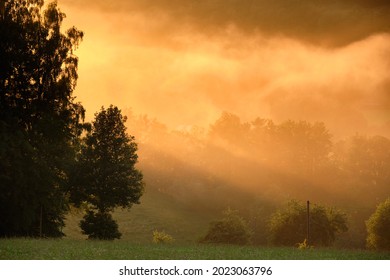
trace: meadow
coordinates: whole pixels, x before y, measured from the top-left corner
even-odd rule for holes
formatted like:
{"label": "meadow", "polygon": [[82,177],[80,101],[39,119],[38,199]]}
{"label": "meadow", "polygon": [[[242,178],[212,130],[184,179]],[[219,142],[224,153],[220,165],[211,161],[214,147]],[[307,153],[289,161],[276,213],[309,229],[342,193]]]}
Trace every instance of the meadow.
{"label": "meadow", "polygon": [[[0,239],[0,259],[5,260],[137,260],[251,260],[259,259],[268,260],[390,260],[390,252],[378,252],[361,249],[315,248],[302,250],[292,247],[243,246],[198,244],[197,240],[207,231],[209,222],[219,217],[206,212],[194,211],[185,204],[182,204],[168,196],[148,190],[143,197],[141,205],[135,205],[129,210],[115,210],[114,217],[118,222],[119,228],[122,233],[122,239],[113,241],[98,241],[86,240],[86,236],[82,235],[78,223],[83,215],[75,210],[67,217],[65,231],[66,236],[61,239],[38,239],[20,238]],[[154,230],[164,231],[175,239],[172,244],[153,244],[151,235]]]}
{"label": "meadow", "polygon": [[[209,222],[218,217],[207,212],[194,212],[186,205],[178,202],[167,196],[153,192],[146,192],[140,205],[135,205],[129,210],[115,210],[114,217],[118,222],[122,236],[121,240],[109,241],[100,241],[86,240],[86,236],[82,234],[77,224],[83,215],[75,210],[67,217],[65,231],[66,236],[60,239],[5,238],[0,240],[0,260],[7,260],[254,260],[258,259],[267,260],[390,260],[390,252],[359,249],[321,248],[301,249],[290,247],[213,245],[197,243],[197,240],[207,231]],[[152,234],[154,230],[164,231],[175,239],[172,244],[153,244],[152,239]]]}
{"label": "meadow", "polygon": [[390,260],[390,252],[379,252],[364,250],[347,250],[327,248],[316,248],[301,250],[296,248],[274,247],[256,247],[248,246],[210,245],[190,244],[186,245],[168,244],[139,244],[128,241],[119,240],[117,241],[95,241],[60,239],[0,239],[0,259],[5,260],[254,260],[258,259],[265,260]]}
{"label": "meadow", "polygon": [[[154,230],[163,231],[170,235],[175,239],[175,243],[182,244],[194,243],[203,235],[206,233],[210,222],[218,217],[219,213],[211,213],[207,211],[195,210],[186,204],[175,199],[170,196],[148,189],[141,199],[141,203],[133,205],[131,209],[116,209],[113,214],[114,219],[118,222],[119,230],[122,234],[121,240],[126,241],[130,241],[134,243],[147,244],[152,242],[152,234]],[[78,224],[83,215],[79,210],[73,209],[66,219],[66,225],[63,231],[66,236],[65,239],[78,240],[85,240],[86,236],[81,234],[81,230]]]}

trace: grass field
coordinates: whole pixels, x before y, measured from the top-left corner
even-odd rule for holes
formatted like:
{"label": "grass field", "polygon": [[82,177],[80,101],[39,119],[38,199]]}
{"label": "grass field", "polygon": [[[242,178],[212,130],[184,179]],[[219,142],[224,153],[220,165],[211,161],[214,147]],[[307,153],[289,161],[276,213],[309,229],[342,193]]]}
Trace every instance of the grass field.
{"label": "grass field", "polygon": [[[125,241],[131,241],[135,243],[152,243],[152,234],[154,230],[164,231],[170,235],[175,239],[175,243],[184,244],[193,243],[206,233],[210,222],[218,217],[219,213],[213,213],[201,212],[197,209],[196,211],[187,205],[167,195],[153,191],[148,191],[141,197],[141,204],[135,205],[129,210],[117,209],[113,215],[114,219],[118,222],[119,230],[122,234],[121,239]],[[66,235],[66,239],[79,240],[85,240],[86,236],[82,235],[78,223],[82,218],[82,214],[78,213],[74,213],[67,216],[64,232]]]}
{"label": "grass field", "polygon": [[163,245],[147,244],[137,244],[130,241],[93,241],[61,239],[56,240],[48,239],[0,239],[0,259],[5,260],[122,260],[227,260],[231,259],[238,260],[254,260],[258,259],[269,260],[390,260],[390,252],[377,252],[362,250],[346,250],[317,248],[306,250],[301,250],[293,248],[252,247],[201,245],[197,244],[187,245],[167,244]]}
{"label": "grass field", "polygon": [[[225,246],[201,245],[196,242],[206,232],[210,222],[219,217],[211,213],[195,211],[189,206],[161,193],[153,192],[147,192],[142,198],[140,205],[135,205],[129,210],[118,210],[114,213],[114,217],[118,222],[122,236],[121,240],[109,241],[95,241],[85,240],[86,236],[82,235],[78,223],[82,217],[81,213],[73,213],[67,216],[65,231],[66,237],[62,239],[0,239],[0,259],[5,260],[121,260],[225,260],[231,259],[238,260],[253,260],[257,259],[274,260],[390,260],[390,252],[378,252],[363,250],[346,250],[327,248],[317,248],[306,250],[300,250],[296,248],[281,248],[246,246]],[[152,234],[154,230],[164,231],[172,236],[175,240],[173,244],[163,244],[157,245],[152,243]]]}

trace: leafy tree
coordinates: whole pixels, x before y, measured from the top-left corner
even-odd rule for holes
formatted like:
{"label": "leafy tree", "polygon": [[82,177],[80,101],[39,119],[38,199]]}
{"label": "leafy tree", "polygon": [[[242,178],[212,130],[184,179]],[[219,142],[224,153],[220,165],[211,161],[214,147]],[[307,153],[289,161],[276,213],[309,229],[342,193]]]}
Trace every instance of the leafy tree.
{"label": "leafy tree", "polygon": [[[307,214],[306,205],[300,202],[293,200],[288,203],[286,207],[277,211],[271,216],[270,225],[271,242],[276,245],[294,246],[301,242],[306,238],[307,226]],[[347,220],[345,214],[335,209],[318,205],[314,205],[310,211],[310,245],[328,246],[335,242],[336,234],[342,232],[347,231]]]}
{"label": "leafy tree", "polygon": [[[118,108],[111,105],[108,109],[102,108],[100,112],[96,114],[91,129],[86,136],[82,144],[78,162],[75,167],[72,178],[71,191],[71,199],[77,206],[86,201],[91,209],[84,218],[85,221],[80,224],[102,223],[107,222],[111,224],[111,220],[107,218],[108,213],[116,207],[131,207],[133,203],[138,203],[143,191],[142,173],[134,167],[138,160],[137,152],[137,145],[134,141],[134,137],[127,135],[125,125],[126,117],[122,116],[121,112]],[[98,234],[94,234],[84,228],[84,232],[91,238],[97,237],[98,238],[109,239],[113,235],[102,236]],[[95,214],[90,214],[92,210]]]}
{"label": "leafy tree", "polygon": [[246,145],[247,143],[250,130],[250,123],[242,123],[240,119],[237,115],[227,112],[223,112],[221,116],[214,124],[210,126],[209,137],[215,138],[226,141],[228,143],[239,146],[242,145]]}
{"label": "leafy tree", "polygon": [[377,209],[367,221],[366,224],[368,234],[367,239],[367,247],[374,249],[381,249],[390,250],[390,197],[387,200],[377,206]]}
{"label": "leafy tree", "polygon": [[238,212],[230,209],[229,209],[223,213],[223,219],[215,221],[211,223],[208,232],[201,240],[201,242],[208,243],[233,244],[242,245],[249,244],[250,240],[252,234],[249,228],[247,222],[243,218],[239,216]]}
{"label": "leafy tree", "polygon": [[79,223],[83,234],[88,235],[90,239],[96,239],[109,240],[118,239],[121,237],[121,233],[119,232],[117,223],[112,218],[111,214],[109,213],[96,212],[92,211],[87,211],[86,215],[85,215],[83,220]]}
{"label": "leafy tree", "polygon": [[65,16],[53,2],[42,13],[43,0],[6,1],[4,15],[0,20],[0,154],[0,236],[62,236],[61,228],[64,224],[64,215],[67,209],[66,186],[70,167],[74,160],[73,146],[81,133],[84,110],[82,106],[74,101],[72,94],[76,84],[78,59],[73,53],[83,36],[82,32],[74,28],[69,29],[65,34],[61,33],[61,25]]}

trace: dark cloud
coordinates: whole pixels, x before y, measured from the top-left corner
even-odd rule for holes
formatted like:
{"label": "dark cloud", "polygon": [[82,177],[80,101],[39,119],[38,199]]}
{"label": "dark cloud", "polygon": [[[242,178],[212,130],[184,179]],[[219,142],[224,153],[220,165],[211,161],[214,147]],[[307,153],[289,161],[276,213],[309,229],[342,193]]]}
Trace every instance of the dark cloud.
{"label": "dark cloud", "polygon": [[386,0],[279,0],[167,0],[122,0],[110,1],[102,0],[86,1],[62,0],[61,2],[73,5],[82,5],[84,9],[100,9],[107,12],[141,13],[152,20],[157,14],[162,14],[168,17],[171,22],[169,27],[172,32],[185,26],[190,26],[198,31],[205,32],[216,32],[226,29],[228,25],[233,25],[243,32],[257,32],[272,36],[285,36],[322,46],[336,47],[345,45],[377,33],[390,32],[390,1]]}

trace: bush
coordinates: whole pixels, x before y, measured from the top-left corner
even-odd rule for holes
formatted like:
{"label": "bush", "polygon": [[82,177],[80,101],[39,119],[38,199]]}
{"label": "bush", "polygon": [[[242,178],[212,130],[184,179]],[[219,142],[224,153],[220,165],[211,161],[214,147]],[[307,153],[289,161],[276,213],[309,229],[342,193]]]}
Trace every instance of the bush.
{"label": "bush", "polygon": [[80,225],[83,234],[88,235],[88,239],[93,239],[112,240],[121,238],[121,234],[118,230],[118,226],[115,220],[113,220],[111,214],[99,212],[95,213],[95,212],[89,210],[80,223]]}
{"label": "bush", "polygon": [[[269,228],[270,230],[270,240],[272,244],[276,245],[291,246],[295,246],[305,240],[307,233],[307,213],[306,204],[294,200],[289,202],[285,208],[277,211],[271,216]],[[325,246],[331,245],[335,240],[337,233],[348,231],[346,215],[337,210],[314,204],[310,211],[310,240],[308,245]]]}
{"label": "bush", "polygon": [[298,245],[298,249],[301,250],[305,250],[314,248],[312,247],[314,246],[310,246],[308,243],[307,239],[303,239],[305,240],[301,243],[296,244]]}
{"label": "bush", "polygon": [[367,241],[367,247],[373,249],[381,249],[390,250],[390,197],[386,201],[378,205],[376,211],[372,215],[366,222],[367,232],[368,232]]}
{"label": "bush", "polygon": [[222,214],[224,215],[222,219],[211,223],[207,234],[202,238],[200,242],[208,243],[231,244],[244,245],[250,243],[250,239],[252,234],[249,228],[247,222],[243,218],[239,216],[237,211],[229,209]]}
{"label": "bush", "polygon": [[155,230],[154,232],[153,230],[153,243],[157,244],[161,244],[172,243],[174,240],[172,236],[168,234],[167,234],[163,231],[159,231]]}

